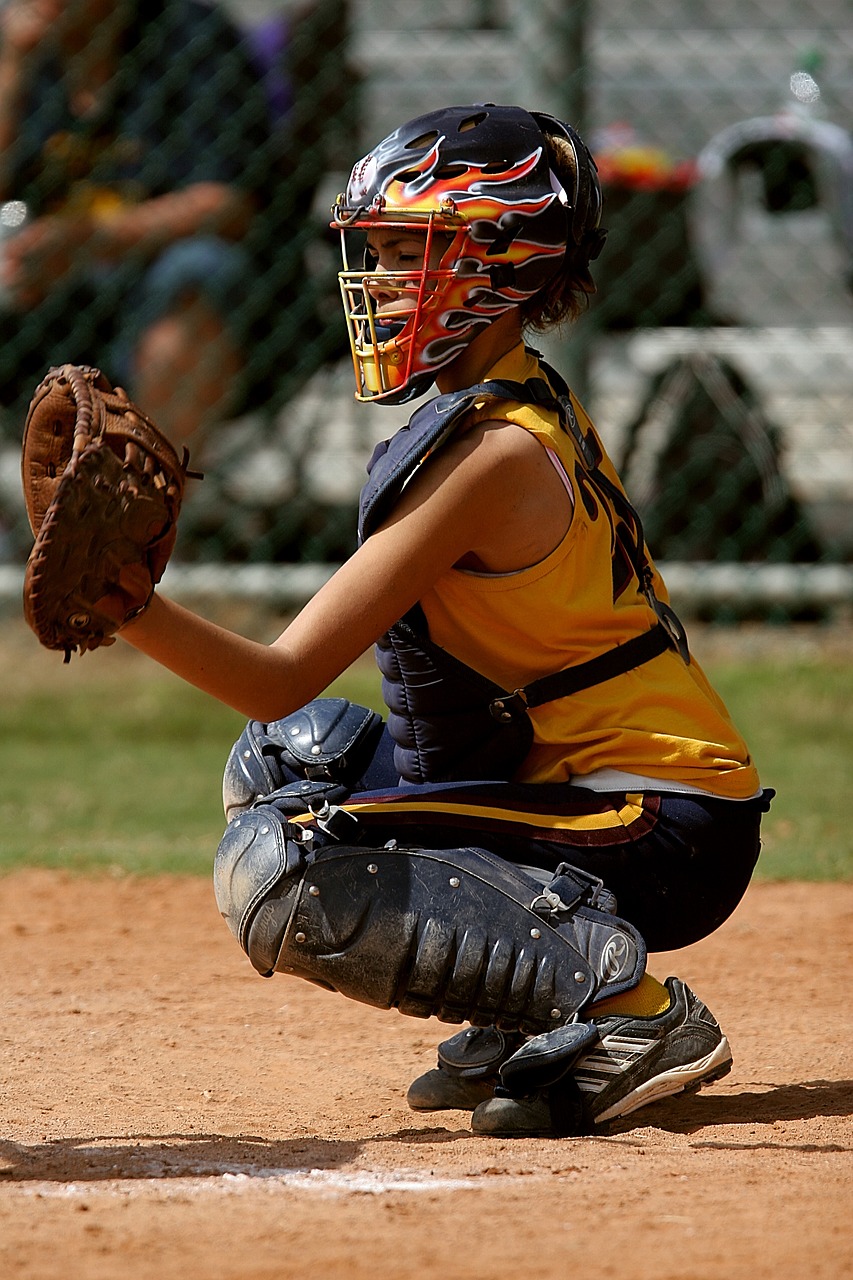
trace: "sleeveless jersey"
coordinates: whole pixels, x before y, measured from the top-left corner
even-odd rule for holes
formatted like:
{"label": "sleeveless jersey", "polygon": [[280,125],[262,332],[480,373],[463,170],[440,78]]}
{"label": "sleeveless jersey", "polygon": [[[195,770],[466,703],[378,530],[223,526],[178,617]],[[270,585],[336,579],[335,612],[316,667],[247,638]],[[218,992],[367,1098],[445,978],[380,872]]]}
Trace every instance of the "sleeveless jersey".
{"label": "sleeveless jersey", "polygon": [[[590,659],[646,631],[657,621],[630,565],[614,553],[617,513],[587,479],[573,437],[561,427],[557,414],[534,405],[490,400],[475,407],[466,420],[506,420],[527,430],[558,458],[572,493],[565,498],[571,522],[561,543],[539,563],[518,572],[494,575],[454,569],[437,581],[420,602],[432,641],[503,688],[514,689],[553,672]],[[759,791],[758,775],[743,741],[695,658],[688,664],[671,648],[643,665],[573,695],[530,709],[534,742],[515,780],[527,782],[569,781],[601,790],[652,789],[696,789],[725,799],[748,799]],[[534,355],[520,344],[488,371],[488,378],[522,382],[545,376]],[[621,490],[620,482],[587,415],[572,398],[580,428],[601,452],[600,471]],[[662,579],[651,564],[655,595],[665,603],[668,599]],[[500,520],[500,512],[484,512],[484,519]]]}

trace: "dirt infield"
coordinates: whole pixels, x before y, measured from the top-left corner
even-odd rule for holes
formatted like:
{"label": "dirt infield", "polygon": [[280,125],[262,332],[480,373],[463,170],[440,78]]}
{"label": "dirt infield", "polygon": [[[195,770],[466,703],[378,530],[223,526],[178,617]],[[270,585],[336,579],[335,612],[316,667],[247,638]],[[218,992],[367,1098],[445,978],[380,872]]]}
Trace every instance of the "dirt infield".
{"label": "dirt infield", "polygon": [[24,871],[0,881],[0,963],[4,975],[3,1072],[0,1082],[0,1275],[16,1280],[303,1280],[366,1280],[375,1276],[486,1280],[525,1274],[555,1280],[582,1275],[650,1280],[823,1280],[853,1275],[850,1010],[853,886],[756,884],[734,917],[715,936],[675,957],[654,957],[654,973],[678,972],[700,992],[723,1022],[736,1054],[732,1075],[704,1093],[647,1107],[606,1136],[558,1141],[475,1139],[460,1112],[425,1117],[408,1111],[403,1098],[408,1079],[434,1061],[434,1046],[448,1031],[441,1025],[368,1009],[290,978],[258,979],[218,917],[209,884],[196,880],[75,879],[62,873]]}

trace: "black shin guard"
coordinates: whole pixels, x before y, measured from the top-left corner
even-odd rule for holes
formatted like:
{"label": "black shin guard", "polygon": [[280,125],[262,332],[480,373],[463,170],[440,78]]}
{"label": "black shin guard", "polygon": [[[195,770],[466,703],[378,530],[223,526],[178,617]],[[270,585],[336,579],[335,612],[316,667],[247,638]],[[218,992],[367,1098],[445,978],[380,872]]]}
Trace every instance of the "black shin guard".
{"label": "black shin guard", "polygon": [[215,887],[220,910],[257,970],[265,975],[277,971],[296,975],[365,1003],[406,1014],[535,1035],[564,1025],[588,1003],[634,986],[645,968],[645,946],[633,926],[596,906],[601,884],[565,865],[546,888],[519,869],[483,849],[374,849],[348,845],[313,846],[311,833],[284,821],[274,805],[260,804],[231,822],[223,838],[216,858]]}

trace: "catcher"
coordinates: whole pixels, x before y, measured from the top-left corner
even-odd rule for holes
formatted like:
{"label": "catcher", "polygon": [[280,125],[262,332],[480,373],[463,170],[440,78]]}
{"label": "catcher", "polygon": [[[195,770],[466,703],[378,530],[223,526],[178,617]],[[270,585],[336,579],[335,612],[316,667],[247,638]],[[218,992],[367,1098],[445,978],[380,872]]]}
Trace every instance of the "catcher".
{"label": "catcher", "polygon": [[[134,599],[124,558],[107,555],[106,586],[86,583],[92,610],[73,583],[76,631],[51,640],[55,648],[93,647],[114,634],[250,718],[226,765],[223,794],[228,824],[215,860],[215,890],[221,913],[258,972],[297,975],[377,1007],[464,1025],[438,1047],[438,1062],[412,1082],[407,1099],[414,1110],[467,1109],[474,1133],[501,1137],[585,1134],[645,1104],[714,1081],[731,1069],[731,1050],[714,1016],[678,977],[661,982],[646,971],[646,952],[682,948],[717,929],[741,901],[758,856],[760,817],[770,804],[747,749],[690,651],[629,502],[584,408],[524,338],[575,318],[594,287],[589,265],[602,249],[601,193],[593,158],[574,129],[550,116],[510,106],[475,105],[438,110],[402,125],[356,165],[333,214],[344,247],[340,283],[359,399],[395,406],[437,389],[374,455],[360,501],[359,548],[271,646],[257,643],[214,625],[153,591],[169,536],[158,520]],[[388,716],[319,694],[370,646],[375,644]],[[49,510],[39,536],[37,588],[51,559]],[[85,532],[90,563],[111,537],[106,512],[100,530]],[[168,475],[159,461],[157,491],[179,493],[186,462]],[[87,639],[79,614],[101,618]]]}

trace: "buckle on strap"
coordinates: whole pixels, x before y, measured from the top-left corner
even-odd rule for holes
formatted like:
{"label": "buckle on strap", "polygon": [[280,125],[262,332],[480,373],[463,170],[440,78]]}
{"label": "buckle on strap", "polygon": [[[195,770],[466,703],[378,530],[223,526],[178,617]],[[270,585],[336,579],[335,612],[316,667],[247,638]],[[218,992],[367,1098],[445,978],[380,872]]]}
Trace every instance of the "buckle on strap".
{"label": "buckle on strap", "polygon": [[595,452],[588,439],[580,428],[571,399],[568,395],[560,395],[557,401],[560,407],[565,423],[577,446],[587,470],[591,471],[597,468],[598,460]]}
{"label": "buckle on strap", "polygon": [[309,807],[318,828],[337,842],[346,843],[357,843],[358,835],[360,824],[355,815],[339,806],[330,804],[324,799],[317,802],[312,802]]}
{"label": "buckle on strap", "polygon": [[673,609],[658,598],[654,592],[651,571],[647,568],[644,573],[641,585],[644,596],[667,634],[672,648],[676,650],[686,665],[690,665],[691,659],[686,631],[680,619]]}
{"label": "buckle on strap", "polygon": [[617,907],[615,895],[606,887],[600,878],[570,863],[561,863],[557,868],[552,879],[531,902],[530,906],[533,911],[544,919],[566,913],[580,905],[588,905],[607,914],[615,914]]}
{"label": "buckle on strap", "polygon": [[489,704],[489,711],[493,718],[501,723],[508,723],[526,714],[528,707],[528,700],[524,689],[518,688],[510,694],[506,694],[492,700]]}

